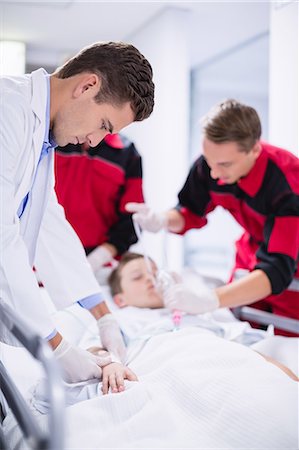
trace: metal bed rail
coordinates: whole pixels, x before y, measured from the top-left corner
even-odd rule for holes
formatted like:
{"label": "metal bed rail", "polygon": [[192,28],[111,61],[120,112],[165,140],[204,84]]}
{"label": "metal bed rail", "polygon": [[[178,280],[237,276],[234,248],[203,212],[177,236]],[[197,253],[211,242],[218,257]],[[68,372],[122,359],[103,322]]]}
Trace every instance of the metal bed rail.
{"label": "metal bed rail", "polygon": [[294,333],[299,334],[299,320],[294,319],[278,315],[261,310],[251,307],[244,306],[242,307],[234,308],[233,311],[235,315],[238,319],[255,322],[262,325],[268,325],[272,324],[276,328],[290,332]]}
{"label": "metal bed rail", "polygon": [[[10,306],[0,298],[0,325],[4,325],[9,332],[29,351],[31,355],[41,363],[47,376],[47,382],[48,396],[50,404],[50,412],[48,416],[48,433],[42,431],[29,406],[6,370],[2,362],[0,360],[0,390],[17,421],[28,444],[29,448],[40,450],[64,450],[64,432],[65,400],[61,372],[56,360],[50,347],[38,334],[30,330],[28,326]],[[10,449],[9,445],[5,440],[4,433],[0,423],[0,448]]]}
{"label": "metal bed rail", "polygon": [[[231,309],[236,318],[240,320],[251,321],[264,326],[272,325],[276,328],[293,333],[299,334],[299,320],[282,316],[262,310],[255,308],[251,306],[241,306],[232,308]],[[203,279],[210,288],[215,288],[221,286],[225,284],[224,280],[210,275],[202,275]],[[245,271],[244,273],[239,273],[236,279],[239,279],[249,272]]]}

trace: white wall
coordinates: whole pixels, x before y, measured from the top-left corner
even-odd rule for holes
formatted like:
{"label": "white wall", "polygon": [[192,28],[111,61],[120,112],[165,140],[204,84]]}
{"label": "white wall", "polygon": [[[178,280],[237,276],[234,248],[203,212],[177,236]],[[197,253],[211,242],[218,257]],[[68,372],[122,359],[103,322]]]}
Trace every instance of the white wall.
{"label": "white wall", "polygon": [[297,1],[293,1],[285,2],[277,1],[272,4],[270,24],[270,93],[269,124],[269,141],[274,144],[292,151],[294,154],[299,155],[298,150],[298,50],[299,52],[298,39],[299,7]]}
{"label": "white wall", "polygon": [[[188,24],[188,13],[174,8],[167,8],[151,21],[142,30],[126,39],[135,45],[148,59],[153,67],[156,90],[156,102],[154,112],[150,118],[141,123],[135,123],[126,129],[125,133],[132,138],[143,157],[144,181],[144,188],[146,203],[157,211],[163,211],[177,204],[177,194],[186,178],[188,168],[189,96],[189,64],[186,28]],[[139,250],[144,252],[144,249],[162,265],[168,265],[171,269],[179,270],[183,263],[182,237],[173,235],[166,235],[161,231],[158,235],[144,233]]]}

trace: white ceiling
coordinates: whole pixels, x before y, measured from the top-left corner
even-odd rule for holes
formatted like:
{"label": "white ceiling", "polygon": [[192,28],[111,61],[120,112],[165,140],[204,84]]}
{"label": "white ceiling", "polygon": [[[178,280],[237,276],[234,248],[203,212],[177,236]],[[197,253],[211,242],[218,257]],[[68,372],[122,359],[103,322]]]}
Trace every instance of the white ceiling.
{"label": "white ceiling", "polygon": [[188,28],[191,66],[196,65],[215,57],[236,46],[269,29],[269,16],[270,2],[240,0],[236,2],[218,1],[193,2],[181,1],[162,1],[142,2],[138,1],[130,2],[126,1],[110,2],[77,0],[55,1],[45,1],[41,0],[30,2],[22,0],[16,1],[0,0],[0,39],[22,40],[27,44],[27,62],[32,65],[58,66],[69,56],[84,46],[98,40],[119,40],[128,41],[131,35],[152,20],[166,8],[177,8],[189,11],[189,24]]}

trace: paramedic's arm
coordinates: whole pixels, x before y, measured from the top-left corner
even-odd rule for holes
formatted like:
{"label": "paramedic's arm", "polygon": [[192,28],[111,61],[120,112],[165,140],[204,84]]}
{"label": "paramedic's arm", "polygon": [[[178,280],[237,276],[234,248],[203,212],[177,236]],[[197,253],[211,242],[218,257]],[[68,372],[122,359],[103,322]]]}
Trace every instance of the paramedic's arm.
{"label": "paramedic's arm", "polygon": [[220,307],[234,307],[246,305],[253,303],[256,301],[269,296],[272,292],[271,284],[267,275],[261,270],[257,269],[240,279],[229,284],[216,288],[215,291],[219,299]]}
{"label": "paramedic's arm", "polygon": [[166,213],[167,219],[167,230],[170,232],[176,233],[180,233],[184,230],[185,226],[185,221],[184,217],[179,211],[175,209],[171,209]]}
{"label": "paramedic's arm", "polygon": [[112,245],[106,242],[98,246],[88,254],[87,259],[94,273],[95,273],[99,270],[104,266],[112,261],[117,254],[117,250],[114,245]]}
{"label": "paramedic's arm", "polygon": [[127,203],[126,208],[127,211],[134,213],[133,217],[143,229],[152,232],[157,232],[165,228],[167,231],[179,234],[183,234],[190,229],[195,228],[201,228],[207,224],[206,214],[214,209],[209,193],[207,178],[208,179],[209,168],[202,156],[195,161],[190,170],[183,187],[178,195],[179,203],[177,207],[161,213],[157,213],[153,211],[145,204],[131,203]]}
{"label": "paramedic's arm", "polygon": [[165,212],[155,212],[151,209],[144,203],[129,202],[125,205],[126,211],[133,213],[133,220],[135,220],[143,230],[149,231],[155,233],[165,228],[168,231],[176,233],[180,233],[184,231],[185,224],[185,220],[183,216],[180,212],[175,209],[170,210]]}

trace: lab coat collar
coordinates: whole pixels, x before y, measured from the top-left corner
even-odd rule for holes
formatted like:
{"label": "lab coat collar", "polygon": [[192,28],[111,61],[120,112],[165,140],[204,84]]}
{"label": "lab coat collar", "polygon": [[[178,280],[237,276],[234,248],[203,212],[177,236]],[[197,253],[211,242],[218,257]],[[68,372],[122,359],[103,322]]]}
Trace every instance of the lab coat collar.
{"label": "lab coat collar", "polygon": [[32,85],[32,97],[31,104],[32,110],[36,117],[36,126],[34,131],[33,140],[34,154],[35,164],[34,169],[35,171],[39,160],[42,148],[41,145],[41,136],[42,138],[42,142],[45,135],[46,129],[46,116],[47,94],[47,72],[42,68],[35,71],[31,73]]}
{"label": "lab coat collar", "polygon": [[254,197],[260,189],[262,185],[264,178],[268,162],[268,157],[263,147],[263,144],[261,143],[262,148],[261,152],[252,168],[249,173],[238,181],[238,186],[244,191],[251,197]]}
{"label": "lab coat collar", "polygon": [[33,71],[31,75],[32,79],[32,98],[31,102],[32,110],[38,118],[40,122],[44,122],[45,120],[46,109],[45,109],[47,98],[47,72],[42,68],[35,71]]}

